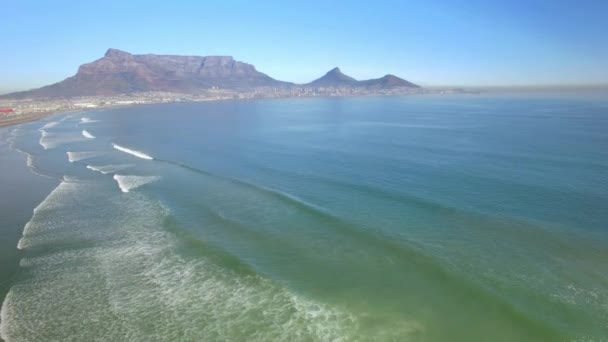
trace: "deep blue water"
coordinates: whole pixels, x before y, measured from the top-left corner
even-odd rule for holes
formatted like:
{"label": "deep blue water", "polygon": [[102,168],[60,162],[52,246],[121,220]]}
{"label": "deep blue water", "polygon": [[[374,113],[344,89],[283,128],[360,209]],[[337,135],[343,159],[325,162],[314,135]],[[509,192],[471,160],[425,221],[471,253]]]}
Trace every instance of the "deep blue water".
{"label": "deep blue water", "polygon": [[608,336],[608,98],[595,96],[472,95],[268,100],[154,105],[67,115],[0,131],[7,147],[26,153],[31,171],[60,183],[38,207],[19,242],[21,263],[2,310],[2,336],[9,341],[44,340],[225,340],[337,340],[488,341],[603,340]]}

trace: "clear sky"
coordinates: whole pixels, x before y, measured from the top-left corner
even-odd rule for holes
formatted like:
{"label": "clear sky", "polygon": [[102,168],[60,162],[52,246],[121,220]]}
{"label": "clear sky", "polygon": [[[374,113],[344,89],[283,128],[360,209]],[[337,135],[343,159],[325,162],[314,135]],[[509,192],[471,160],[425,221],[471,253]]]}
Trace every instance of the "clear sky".
{"label": "clear sky", "polygon": [[238,60],[254,64],[261,71],[283,81],[307,82],[320,76],[333,67],[339,66],[343,72],[359,79],[377,77],[391,73],[425,86],[458,85],[555,85],[608,84],[608,0],[506,0],[502,1],[480,0],[454,1],[441,0],[357,1],[315,1],[239,1],[235,0],[213,1],[57,1],[3,0],[0,6],[1,20],[0,91],[27,89],[59,81],[75,73],[79,65],[100,58],[111,47],[137,53],[196,55],[232,55]]}

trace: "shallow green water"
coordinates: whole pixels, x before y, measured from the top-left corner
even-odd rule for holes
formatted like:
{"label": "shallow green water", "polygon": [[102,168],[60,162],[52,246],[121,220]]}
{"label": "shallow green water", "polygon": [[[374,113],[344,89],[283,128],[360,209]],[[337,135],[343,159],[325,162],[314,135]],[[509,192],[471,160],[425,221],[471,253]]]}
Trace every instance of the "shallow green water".
{"label": "shallow green water", "polygon": [[159,105],[79,114],[2,130],[5,147],[24,152],[32,172],[61,182],[35,210],[18,243],[20,263],[2,309],[2,337],[9,341],[61,340],[190,341],[206,340],[347,341],[545,341],[608,338],[608,239],[608,102],[600,98],[576,97],[449,96],[290,100]]}

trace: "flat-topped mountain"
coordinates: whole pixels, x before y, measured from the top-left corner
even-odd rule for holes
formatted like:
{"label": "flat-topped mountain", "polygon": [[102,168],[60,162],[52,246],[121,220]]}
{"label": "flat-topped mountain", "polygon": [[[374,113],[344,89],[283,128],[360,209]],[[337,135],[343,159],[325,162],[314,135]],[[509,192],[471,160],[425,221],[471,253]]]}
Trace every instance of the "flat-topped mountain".
{"label": "flat-topped mountain", "polygon": [[109,49],[103,57],[93,62],[80,66],[76,75],[54,84],[30,91],[8,94],[7,97],[62,97],[100,95],[109,95],[148,91],[192,92],[201,89],[216,87],[234,89],[259,87],[264,86],[286,86],[292,83],[278,81],[261,72],[257,71],[253,65],[237,61],[229,56],[191,56],[157,55],[152,54],[136,55],[116,49]]}
{"label": "flat-topped mountain", "polygon": [[419,86],[410,82],[393,75],[385,75],[384,77],[376,79],[364,80],[359,81],[349,76],[342,73],[340,69],[336,67],[328,72],[322,77],[304,85],[310,87],[359,87],[377,89],[386,89],[399,87],[416,88],[420,88]]}
{"label": "flat-topped mountain", "polygon": [[279,88],[290,90],[298,88],[318,88],[323,87],[332,88],[367,88],[371,91],[398,88],[420,88],[416,85],[393,75],[387,75],[381,78],[359,81],[342,73],[339,68],[332,69],[322,77],[308,84],[298,85],[277,80],[257,70],[253,65],[238,61],[229,56],[187,56],[144,54],[138,55],[115,49],[109,49],[103,57],[93,62],[81,65],[75,75],[60,82],[32,90],[3,95],[0,98],[47,98],[87,96],[105,96],[153,91],[163,91],[175,93],[193,94],[205,89],[218,88],[238,91],[262,87]]}

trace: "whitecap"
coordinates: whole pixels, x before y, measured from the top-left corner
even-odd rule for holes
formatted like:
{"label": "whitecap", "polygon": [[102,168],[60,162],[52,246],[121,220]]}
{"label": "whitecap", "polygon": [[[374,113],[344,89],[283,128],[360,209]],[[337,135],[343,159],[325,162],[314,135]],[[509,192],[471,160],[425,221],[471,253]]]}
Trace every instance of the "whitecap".
{"label": "whitecap", "polygon": [[43,131],[42,130],[46,129],[51,128],[59,124],[59,122],[49,122],[39,129],[39,130]]}
{"label": "whitecap", "polygon": [[99,156],[104,154],[103,152],[95,151],[86,151],[76,152],[68,151],[66,153],[68,157],[69,162],[74,162],[91,158]]}
{"label": "whitecap", "polygon": [[86,167],[91,170],[99,172],[103,174],[105,174],[114,173],[125,169],[134,166],[133,164],[113,164],[109,165],[102,165],[98,166],[92,165],[87,165]]}
{"label": "whitecap", "polygon": [[150,160],[154,159],[153,157],[140,151],[135,150],[121,146],[117,144],[112,144],[113,148],[114,148],[125,153],[135,156],[139,158]]}
{"label": "whitecap", "polygon": [[40,129],[41,133],[41,137],[39,143],[45,150],[52,149],[58,146],[69,143],[79,142],[85,140],[80,134],[72,133],[52,133],[42,129]]}
{"label": "whitecap", "polygon": [[27,154],[27,161],[26,163],[29,168],[32,168],[34,164],[34,159],[32,155],[31,154]]}
{"label": "whitecap", "polygon": [[96,137],[86,130],[82,130],[82,135],[86,138],[91,139],[95,139]]}
{"label": "whitecap", "polygon": [[81,117],[80,123],[83,124],[99,122],[99,120],[94,120],[87,117],[83,117],[82,119]]}
{"label": "whitecap", "polygon": [[[255,273],[243,273],[221,264],[201,253],[194,257],[186,257],[176,251],[181,242],[176,236],[161,228],[168,214],[154,201],[141,194],[134,193],[126,199],[116,193],[106,193],[103,183],[71,183],[63,182],[39,205],[23,239],[22,247],[26,249],[20,265],[27,268],[29,277],[11,288],[2,307],[0,329],[6,341],[37,341],[54,340],[77,341],[104,340],[150,340],[150,323],[157,339],[202,341],[209,340],[241,340],[247,335],[251,341],[334,341],[363,339],[359,317],[341,308],[299,295],[275,282]],[[376,334],[380,340],[395,340],[405,335],[391,336],[389,328]],[[27,249],[40,246],[54,246],[35,253],[28,253]],[[252,334],[250,322],[261,328]]]}
{"label": "whitecap", "polygon": [[122,192],[127,193],[130,191],[140,187],[147,184],[157,181],[161,178],[157,176],[142,176],[124,175],[120,175],[114,174],[113,179],[117,182],[119,187]]}

